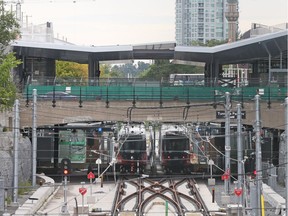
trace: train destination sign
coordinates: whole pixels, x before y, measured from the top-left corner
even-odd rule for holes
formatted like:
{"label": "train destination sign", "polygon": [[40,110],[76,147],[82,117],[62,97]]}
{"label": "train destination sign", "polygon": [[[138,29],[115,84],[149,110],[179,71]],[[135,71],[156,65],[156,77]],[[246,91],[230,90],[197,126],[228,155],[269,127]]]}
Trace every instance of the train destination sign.
{"label": "train destination sign", "polygon": [[[225,119],[225,111],[216,111],[216,119]],[[230,111],[230,119],[237,119],[237,112],[235,111]],[[246,111],[241,111],[242,119],[246,119]]]}

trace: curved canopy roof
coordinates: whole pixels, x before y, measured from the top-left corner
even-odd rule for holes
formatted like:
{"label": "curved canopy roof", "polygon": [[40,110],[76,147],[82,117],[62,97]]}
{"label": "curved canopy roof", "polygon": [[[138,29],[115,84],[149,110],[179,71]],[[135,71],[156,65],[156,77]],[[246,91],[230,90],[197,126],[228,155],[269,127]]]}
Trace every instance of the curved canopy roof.
{"label": "curved canopy roof", "polygon": [[134,45],[97,46],[86,46],[55,44],[51,43],[19,41],[16,41],[10,45],[18,55],[23,55],[29,57],[37,57],[77,62],[80,63],[88,63],[90,58],[100,61],[114,61],[136,59],[170,59],[177,60],[209,63],[217,61],[219,64],[248,63],[260,59],[271,57],[287,56],[287,42],[288,30],[286,30],[273,33],[267,34],[253,38],[238,41],[213,47],[185,46],[176,46],[175,42]]}
{"label": "curved canopy roof", "polygon": [[262,35],[257,37],[237,41],[232,43],[224,44],[213,47],[189,47],[179,46],[175,47],[175,59],[187,61],[193,61],[208,62],[217,61],[219,64],[246,63],[252,62],[259,59],[265,59],[269,57],[269,53],[273,57],[279,57],[281,52],[283,55],[287,55],[288,30],[278,32],[269,34]]}

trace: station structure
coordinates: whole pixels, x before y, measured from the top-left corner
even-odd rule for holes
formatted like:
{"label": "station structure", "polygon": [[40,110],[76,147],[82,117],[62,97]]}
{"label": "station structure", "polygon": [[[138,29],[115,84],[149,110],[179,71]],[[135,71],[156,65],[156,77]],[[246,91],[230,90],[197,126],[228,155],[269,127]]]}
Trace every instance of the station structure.
{"label": "station structure", "polygon": [[160,43],[136,45],[93,46],[81,46],[69,44],[58,44],[54,43],[25,41],[19,40],[11,44],[12,49],[16,54],[17,58],[22,60],[22,64],[17,68],[15,72],[19,77],[20,81],[26,82],[27,77],[32,77],[35,79],[40,79],[44,77],[56,77],[56,69],[55,64],[56,60],[61,60],[75,62],[83,64],[88,64],[89,76],[90,80],[96,79],[100,76],[99,64],[103,62],[124,62],[128,60],[147,60],[168,59],[174,62],[190,64],[194,62],[205,64],[205,78],[212,80],[221,76],[223,71],[223,65],[228,65],[232,64],[245,65],[249,64],[251,68],[251,72],[249,72],[249,78],[255,78],[256,83],[265,80],[269,82],[276,79],[285,80],[287,72],[287,41],[288,29],[281,31],[267,34],[252,38],[242,40],[213,47],[185,46],[177,46],[175,42],[167,43]]}

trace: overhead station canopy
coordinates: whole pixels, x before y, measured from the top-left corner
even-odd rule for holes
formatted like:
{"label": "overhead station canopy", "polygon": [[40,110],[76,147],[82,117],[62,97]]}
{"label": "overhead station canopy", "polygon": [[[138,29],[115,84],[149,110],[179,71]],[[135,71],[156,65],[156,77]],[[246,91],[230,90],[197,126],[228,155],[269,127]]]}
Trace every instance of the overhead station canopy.
{"label": "overhead station canopy", "polygon": [[60,44],[37,42],[29,42],[19,40],[10,45],[14,48],[13,49],[18,55],[22,55],[31,57],[46,58],[60,60],[69,61],[88,64],[88,59],[91,57],[100,61],[122,60],[133,59],[132,53],[133,47],[129,45],[105,46],[81,46],[68,44],[62,45],[64,44]]}
{"label": "overhead station canopy", "polygon": [[174,57],[174,51],[176,44],[175,42],[171,42],[167,43],[155,43],[151,44],[135,45],[133,47],[133,55],[134,59],[173,59]]}
{"label": "overhead station canopy", "polygon": [[268,58],[269,54],[272,57],[278,57],[281,55],[285,58],[287,55],[287,42],[288,30],[286,30],[273,33],[267,34],[253,38],[238,41],[213,47],[187,46],[176,46],[175,42],[136,45],[95,46],[85,46],[56,44],[39,42],[15,41],[12,45],[14,53],[15,52],[19,55],[34,57],[48,58],[52,59],[70,61],[81,63],[89,63],[88,59],[92,57],[94,59],[100,61],[117,61],[135,59],[171,59],[183,61],[204,62],[210,63],[217,61],[219,64],[246,63],[252,62],[258,59]]}
{"label": "overhead station canopy", "polygon": [[231,43],[224,44],[213,47],[199,47],[175,46],[175,54],[174,58],[178,60],[189,61],[209,62],[216,61],[220,64],[226,64],[247,63],[252,62],[259,59],[264,59],[268,58],[269,54],[273,57],[279,57],[281,53],[287,56],[287,42],[288,30],[286,30],[273,33],[267,34],[256,37],[238,41]]}

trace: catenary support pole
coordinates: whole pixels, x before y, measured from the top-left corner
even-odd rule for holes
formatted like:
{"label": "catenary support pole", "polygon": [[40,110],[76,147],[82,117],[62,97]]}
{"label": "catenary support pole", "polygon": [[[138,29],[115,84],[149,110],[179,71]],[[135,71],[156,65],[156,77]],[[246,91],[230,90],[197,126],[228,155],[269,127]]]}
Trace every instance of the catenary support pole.
{"label": "catenary support pole", "polygon": [[67,200],[67,176],[64,176],[64,184],[63,191],[64,189],[63,194],[64,198],[64,202],[62,206],[61,213],[61,215],[67,215],[68,211]]}
{"label": "catenary support pole", "polygon": [[256,119],[255,125],[256,141],[256,187],[257,201],[257,205],[256,207],[257,211],[257,215],[261,215],[261,211],[262,211],[261,207],[261,203],[262,185],[262,159],[261,144],[260,137],[261,139],[260,132],[261,128],[260,117],[260,102],[259,104],[260,96],[256,94],[255,99]]}
{"label": "catenary support pole", "polygon": [[14,111],[14,124],[13,128],[14,136],[14,167],[13,172],[14,170],[13,190],[13,202],[16,203],[18,202],[18,156],[19,150],[18,152],[19,140],[19,100],[17,99],[15,100]]}
{"label": "catenary support pole", "polygon": [[37,159],[36,161],[37,153],[37,130],[36,132],[37,126],[37,90],[35,89],[33,89],[33,105],[32,128],[32,186],[35,187],[36,185],[36,175]]}
{"label": "catenary support pole", "polygon": [[285,111],[286,115],[285,130],[285,134],[286,146],[286,158],[285,162],[286,166],[286,179],[285,177],[286,181],[286,209],[288,209],[287,206],[288,208],[288,96],[285,100],[285,109],[286,107]]}
{"label": "catenary support pole", "polygon": [[[243,162],[242,164],[243,158],[243,154],[242,135],[242,121],[241,108],[241,104],[237,104],[237,150],[238,172],[238,189],[242,189],[244,188],[244,184],[243,177],[244,179],[243,166],[242,168]],[[240,202],[239,204],[243,206],[243,191],[241,195],[239,198],[240,198]]]}
{"label": "catenary support pole", "polygon": [[231,149],[230,142],[230,115],[231,105],[230,98],[230,94],[229,92],[225,92],[225,100],[226,98],[225,107],[225,171],[228,175],[228,179],[224,181],[225,193],[227,195],[229,195],[230,189],[230,153]]}
{"label": "catenary support pole", "polygon": [[5,192],[4,183],[4,179],[1,175],[0,178],[0,211],[1,211],[3,212],[5,208]]}

